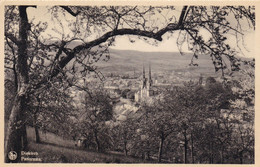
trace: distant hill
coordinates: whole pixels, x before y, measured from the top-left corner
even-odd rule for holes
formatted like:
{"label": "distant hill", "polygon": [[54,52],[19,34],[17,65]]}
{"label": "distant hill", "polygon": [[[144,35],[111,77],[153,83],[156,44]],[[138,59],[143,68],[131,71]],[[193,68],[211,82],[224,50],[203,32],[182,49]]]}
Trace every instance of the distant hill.
{"label": "distant hill", "polygon": [[[105,74],[109,73],[120,74],[133,74],[134,72],[141,75],[143,63],[148,70],[148,64],[151,63],[152,73],[176,72],[188,72],[193,75],[198,76],[201,74],[206,77],[209,76],[213,76],[217,77],[221,76],[221,73],[216,73],[211,59],[209,55],[201,55],[196,59],[193,60],[193,63],[198,64],[198,66],[188,66],[191,62],[192,57],[192,53],[185,53],[182,55],[178,52],[146,52],[131,50],[118,50],[109,48],[110,55],[110,59],[107,61],[102,61],[102,57],[96,64],[98,70]],[[69,48],[73,48],[82,43],[81,41],[73,41],[68,46]],[[251,60],[251,58],[239,57],[243,60]],[[93,50],[98,49],[98,47],[94,47]],[[70,67],[73,64],[69,64]]]}
{"label": "distant hill", "polygon": [[156,73],[169,72],[173,71],[178,72],[188,71],[197,75],[200,75],[200,73],[207,75],[216,75],[215,72],[214,67],[211,60],[209,56],[204,56],[202,55],[196,60],[193,61],[199,65],[197,66],[189,66],[192,57],[192,53],[186,53],[182,55],[178,52],[145,52],[130,50],[120,50],[110,49],[110,59],[106,62],[101,60],[95,64],[101,72],[105,74],[106,73],[116,73],[120,74],[138,72],[136,73],[141,73],[143,69],[143,63],[147,71],[149,63],[151,64],[152,73]]}

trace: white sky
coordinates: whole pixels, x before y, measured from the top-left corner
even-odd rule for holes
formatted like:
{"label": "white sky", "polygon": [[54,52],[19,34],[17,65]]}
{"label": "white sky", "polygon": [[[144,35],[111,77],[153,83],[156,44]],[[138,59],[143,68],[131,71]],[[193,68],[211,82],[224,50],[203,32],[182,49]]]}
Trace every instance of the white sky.
{"label": "white sky", "polygon": [[[136,38],[138,37],[130,36],[130,38],[136,42],[133,42],[133,43],[129,41],[129,36],[118,36],[116,37],[115,46],[110,47],[114,49],[127,50],[134,50],[150,52],[179,52],[178,48],[176,44],[176,40],[178,35],[177,33],[173,33],[175,34],[169,36],[169,34],[168,33],[163,36],[163,40],[162,42],[158,42],[156,46],[154,45],[149,44],[143,40]],[[61,38],[61,35],[53,31],[52,29],[56,29],[61,30],[60,26],[55,21],[51,20],[51,15],[48,11],[46,7],[42,6],[38,6],[35,10],[35,8],[28,8],[28,16],[29,20],[33,18],[35,23],[39,21],[46,22],[48,22],[48,28],[45,35],[49,33],[52,37],[56,37]],[[254,40],[255,34],[252,30],[252,32],[249,32],[245,35],[244,46],[242,44],[242,39],[239,43],[241,50],[246,57],[254,57]],[[236,46],[236,38],[233,36],[229,36],[228,39],[231,46]],[[67,13],[66,18],[67,19],[71,20],[76,19]],[[184,45],[182,48],[182,51],[186,52],[188,51],[187,46]],[[66,29],[66,26],[64,26],[64,31],[69,33],[69,29]]]}
{"label": "white sky", "polygon": [[[163,40],[161,41],[155,42],[157,43],[153,45],[154,41],[153,43],[154,40],[151,40],[150,44],[146,42],[145,41],[133,36],[127,37],[129,36],[120,36],[116,37],[115,46],[112,46],[111,48],[123,50],[135,50],[149,52],[177,52],[179,51],[177,46],[176,44],[176,40],[178,36],[177,32],[170,36],[168,33],[163,36]],[[187,52],[188,52],[187,46],[183,44],[182,51]],[[133,43],[129,41],[129,38],[135,41]],[[168,37],[169,35],[169,39]]]}

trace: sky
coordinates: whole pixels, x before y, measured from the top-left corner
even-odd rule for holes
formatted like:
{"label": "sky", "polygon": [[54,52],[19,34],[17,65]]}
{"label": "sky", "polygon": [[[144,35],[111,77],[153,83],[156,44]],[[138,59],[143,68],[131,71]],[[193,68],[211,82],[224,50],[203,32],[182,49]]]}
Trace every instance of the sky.
{"label": "sky", "polygon": [[[173,33],[175,34],[171,35],[168,33],[163,36],[163,41],[159,42],[159,40],[156,45],[149,44],[143,40],[136,38],[138,37],[130,36],[117,36],[114,44],[114,46],[110,47],[114,49],[127,50],[133,50],[149,52],[178,52],[179,50],[176,44],[176,40],[178,36],[178,33]],[[48,28],[46,31],[45,35],[49,34],[53,37],[61,38],[59,33],[53,31],[53,29],[57,29],[61,30],[60,26],[56,22],[52,20],[51,13],[50,14],[45,6],[39,6],[35,9],[36,8],[28,8],[28,16],[29,20],[34,19],[35,24],[39,21],[46,22],[48,22]],[[243,54],[239,56],[250,57],[254,57],[254,38],[255,36],[254,31],[250,31],[252,32],[246,32],[244,40],[244,42],[241,40],[238,42],[240,50]],[[235,46],[237,45],[235,36],[229,35],[228,37],[228,41],[231,46]],[[184,52],[189,52],[187,46],[188,45],[183,45],[182,50]],[[76,19],[67,13],[66,18],[66,19],[71,20]],[[69,32],[70,30],[65,27],[67,26],[64,26],[64,30],[65,32]],[[129,38],[130,39],[136,41],[134,42],[130,42]],[[207,38],[207,35],[205,35],[205,38]]]}

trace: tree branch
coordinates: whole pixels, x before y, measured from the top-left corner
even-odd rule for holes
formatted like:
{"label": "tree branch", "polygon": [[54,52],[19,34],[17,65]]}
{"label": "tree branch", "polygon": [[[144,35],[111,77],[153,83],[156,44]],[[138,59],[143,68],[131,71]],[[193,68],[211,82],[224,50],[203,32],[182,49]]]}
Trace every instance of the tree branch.
{"label": "tree branch", "polygon": [[10,33],[5,32],[5,37],[9,39],[14,43],[17,45],[19,45],[19,41],[17,39],[13,34],[8,34]]}
{"label": "tree branch", "polygon": [[67,63],[69,63],[75,56],[77,54],[84,49],[88,49],[98,45],[102,43],[107,41],[109,38],[120,35],[136,35],[151,38],[155,39],[159,41],[162,41],[162,34],[163,36],[166,32],[171,31],[182,29],[183,28],[181,28],[175,24],[172,23],[170,24],[156,33],[155,33],[148,31],[141,30],[135,29],[121,29],[115,30],[108,32],[99,38],[95,40],[85,43],[76,47],[71,51],[73,52],[67,52],[67,57],[66,57],[60,61],[56,67],[57,68],[54,68],[52,75],[51,73],[51,78],[57,75],[61,69],[65,67]]}
{"label": "tree branch", "polygon": [[186,11],[187,11],[188,6],[184,6],[182,10],[181,14],[179,18],[178,25],[177,24],[178,27],[181,26],[184,20]]}
{"label": "tree branch", "polygon": [[65,10],[70,14],[75,17],[81,12],[79,11],[78,10],[75,14],[75,12],[71,10],[72,9],[67,6],[59,6]]}
{"label": "tree branch", "polygon": [[[97,39],[77,46],[71,51],[64,52],[67,56],[63,58],[63,59],[59,61],[53,70],[51,75],[48,78],[50,79],[54,77],[59,74],[60,70],[64,68],[75,56],[83,50],[85,49],[89,49],[102,43],[107,41],[109,38],[120,35],[134,35],[151,38],[160,41],[162,41],[162,37],[166,32],[171,31],[181,30],[185,30],[194,38],[190,32],[184,27],[186,15],[188,8],[187,6],[184,6],[180,15],[179,19],[178,24],[172,23],[169,24],[165,27],[155,33],[154,32],[137,29],[124,28],[120,29],[115,29],[106,33],[102,36]],[[201,44],[205,46],[209,49],[214,52],[209,46],[204,43]]]}

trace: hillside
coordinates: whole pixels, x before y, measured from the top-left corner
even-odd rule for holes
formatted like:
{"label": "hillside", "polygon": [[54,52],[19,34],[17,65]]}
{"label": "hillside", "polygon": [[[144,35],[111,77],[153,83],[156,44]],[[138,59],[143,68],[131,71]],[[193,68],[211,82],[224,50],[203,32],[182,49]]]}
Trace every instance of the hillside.
{"label": "hillside", "polygon": [[154,163],[154,161],[149,161],[129,156],[124,156],[123,153],[118,152],[100,153],[89,150],[85,150],[74,145],[75,144],[73,140],[68,140],[49,132],[44,132],[40,131],[40,134],[42,143],[35,143],[35,139],[34,129],[31,127],[27,127],[27,134],[29,143],[28,146],[28,151],[33,152],[37,152],[39,155],[36,157],[42,159],[42,163]]}

